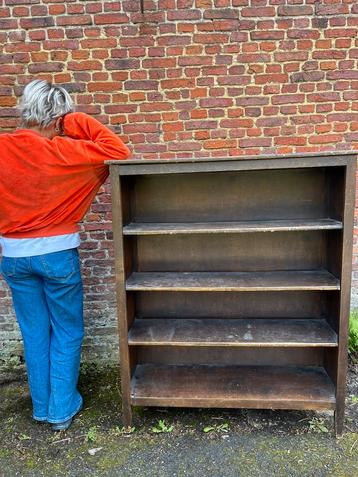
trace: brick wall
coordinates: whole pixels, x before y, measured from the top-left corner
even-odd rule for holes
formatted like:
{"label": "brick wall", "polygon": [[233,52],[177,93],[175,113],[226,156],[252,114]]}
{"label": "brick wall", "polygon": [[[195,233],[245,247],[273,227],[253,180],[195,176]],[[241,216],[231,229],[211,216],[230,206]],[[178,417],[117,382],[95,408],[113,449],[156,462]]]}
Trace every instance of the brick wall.
{"label": "brick wall", "polygon": [[[0,0],[0,42],[4,47],[0,59],[0,129],[7,130],[18,125],[14,107],[25,83],[36,76],[66,85],[73,94],[78,109],[94,115],[117,132],[132,149],[135,157],[156,158],[194,157],[296,152],[301,151],[358,149],[358,1],[349,0],[144,0],[144,15],[140,10],[140,0],[107,1],[45,0]],[[116,359],[116,329],[113,281],[109,185],[102,189],[83,226],[81,252],[86,290],[86,312],[87,336],[84,355],[86,359]],[[8,290],[0,281],[0,359],[21,354],[18,329],[12,315]],[[358,289],[357,244],[356,240],[354,263],[354,290]]]}

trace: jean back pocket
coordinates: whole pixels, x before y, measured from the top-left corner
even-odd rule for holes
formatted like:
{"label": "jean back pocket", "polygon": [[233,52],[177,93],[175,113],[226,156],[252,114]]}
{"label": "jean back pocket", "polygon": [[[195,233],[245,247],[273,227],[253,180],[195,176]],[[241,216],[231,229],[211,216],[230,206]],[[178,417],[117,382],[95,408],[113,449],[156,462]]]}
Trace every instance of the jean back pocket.
{"label": "jean back pocket", "polygon": [[78,253],[76,249],[70,249],[62,251],[45,254],[39,257],[43,267],[46,277],[50,279],[57,280],[66,280],[70,278],[79,268],[78,263]]}

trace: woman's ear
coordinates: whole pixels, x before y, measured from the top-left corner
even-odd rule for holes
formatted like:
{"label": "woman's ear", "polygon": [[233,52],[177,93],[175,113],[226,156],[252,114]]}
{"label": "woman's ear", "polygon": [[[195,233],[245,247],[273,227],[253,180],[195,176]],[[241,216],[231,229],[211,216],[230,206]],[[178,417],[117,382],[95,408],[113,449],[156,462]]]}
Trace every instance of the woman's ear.
{"label": "woman's ear", "polygon": [[56,134],[61,135],[63,135],[63,119],[64,118],[60,117],[56,119],[54,127]]}

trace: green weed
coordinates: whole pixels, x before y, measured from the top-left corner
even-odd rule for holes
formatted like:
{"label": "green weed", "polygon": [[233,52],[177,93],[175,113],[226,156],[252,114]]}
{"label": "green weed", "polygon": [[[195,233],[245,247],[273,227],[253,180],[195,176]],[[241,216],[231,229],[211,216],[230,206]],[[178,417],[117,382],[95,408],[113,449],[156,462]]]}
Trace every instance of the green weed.
{"label": "green weed", "polygon": [[358,404],[358,396],[354,395],[352,395],[350,396],[351,402],[353,405]]}
{"label": "green weed", "polygon": [[87,433],[86,438],[88,442],[95,442],[97,439],[97,426],[92,426]]}
{"label": "green weed", "polygon": [[159,420],[157,426],[153,426],[152,428],[152,432],[155,433],[169,433],[173,431],[174,427],[173,425],[168,426],[165,422],[164,420]]}
{"label": "green weed", "polygon": [[134,427],[128,426],[130,427],[125,427],[119,428],[121,427],[117,426],[114,431],[115,435],[126,435],[131,434],[135,432],[136,428]]}
{"label": "green weed", "polygon": [[328,428],[326,426],[323,418],[319,418],[315,417],[309,421],[309,429],[315,432],[318,432],[325,433],[329,432]]}
{"label": "green weed", "polygon": [[217,432],[225,432],[225,433],[229,431],[229,424],[227,423],[224,423],[220,424],[212,424],[214,425],[204,427],[203,430],[204,433]]}
{"label": "green weed", "polygon": [[353,312],[355,313],[351,313],[349,320],[349,330],[348,347],[349,353],[353,354],[358,353],[358,312]]}

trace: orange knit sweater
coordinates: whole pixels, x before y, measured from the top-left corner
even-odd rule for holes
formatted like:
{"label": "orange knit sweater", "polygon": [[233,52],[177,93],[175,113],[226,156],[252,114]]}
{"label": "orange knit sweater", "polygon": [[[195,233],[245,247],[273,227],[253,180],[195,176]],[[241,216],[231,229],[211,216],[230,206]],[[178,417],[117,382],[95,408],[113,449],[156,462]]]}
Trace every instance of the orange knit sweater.
{"label": "orange knit sweater", "polygon": [[64,136],[57,136],[49,140],[33,130],[19,129],[12,133],[0,135],[0,234],[5,237],[16,238],[43,237],[78,232],[78,222],[82,219],[101,185],[108,177],[108,167],[103,163],[107,159],[127,159],[131,152],[118,137],[106,127],[93,118],[83,113],[69,113],[64,120]]}

